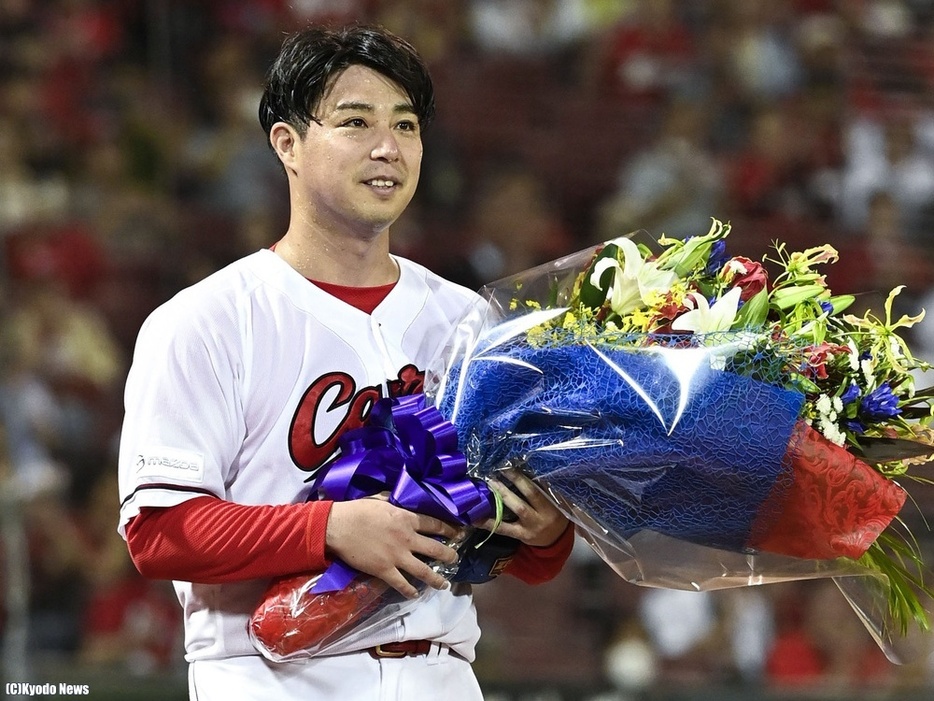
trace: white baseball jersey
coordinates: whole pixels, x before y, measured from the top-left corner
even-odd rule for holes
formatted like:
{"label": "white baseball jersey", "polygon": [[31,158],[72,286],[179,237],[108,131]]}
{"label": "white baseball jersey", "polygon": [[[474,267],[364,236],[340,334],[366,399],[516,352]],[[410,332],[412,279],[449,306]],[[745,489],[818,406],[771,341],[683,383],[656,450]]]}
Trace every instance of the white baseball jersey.
{"label": "white baseball jersey", "polygon": [[[242,259],[181,292],[152,313],[140,331],[125,392],[126,414],[120,445],[119,468],[121,508],[120,533],[142,507],[167,507],[204,494],[247,505],[298,503],[307,499],[309,476],[335,452],[337,436],[348,426],[357,425],[377,397],[410,393],[419,386],[425,366],[441,348],[456,320],[480,297],[410,261],[398,257],[400,280],[370,316],[338,299],[309,282],[272,251],[262,250]],[[186,657],[190,662],[257,654],[247,635],[247,621],[268,581],[216,585],[173,583],[184,612]],[[437,640],[471,661],[479,632],[470,590],[458,592],[442,591],[384,629],[348,643],[348,649],[362,649],[379,643],[409,639]]]}

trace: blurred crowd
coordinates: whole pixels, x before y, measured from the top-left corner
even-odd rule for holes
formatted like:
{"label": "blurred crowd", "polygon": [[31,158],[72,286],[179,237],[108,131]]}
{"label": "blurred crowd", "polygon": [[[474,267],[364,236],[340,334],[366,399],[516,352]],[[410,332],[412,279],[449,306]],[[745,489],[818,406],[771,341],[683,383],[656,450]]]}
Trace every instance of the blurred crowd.
{"label": "blurred crowd", "polygon": [[[934,0],[202,0],[0,0],[0,489],[5,517],[17,515],[28,555],[29,644],[34,651],[142,673],[181,665],[177,606],[167,585],[138,578],[116,533],[115,465],[123,381],[140,323],[153,308],[178,290],[249,251],[275,243],[287,220],[286,182],[255,118],[264,72],[285,32],[311,22],[373,21],[409,39],[430,63],[436,83],[438,119],[426,133],[421,191],[392,232],[395,250],[471,287],[638,228],[679,237],[706,232],[711,216],[732,221],[731,250],[754,259],[779,239],[793,248],[830,242],[843,259],[826,272],[835,292],[860,292],[859,305],[876,308],[892,286],[908,285],[898,302],[911,312],[934,304]],[[814,583],[766,587],[729,596],[646,591],[626,584],[583,552],[524,614],[518,584],[499,580],[477,595],[486,625],[479,674],[637,686],[667,680],[858,685],[931,684],[934,670],[888,666],[864,630],[843,634],[856,619],[837,592]],[[910,333],[916,354],[934,359],[934,317]],[[11,589],[12,548],[0,546],[6,556],[0,586]],[[0,606],[0,628],[11,618]]]}

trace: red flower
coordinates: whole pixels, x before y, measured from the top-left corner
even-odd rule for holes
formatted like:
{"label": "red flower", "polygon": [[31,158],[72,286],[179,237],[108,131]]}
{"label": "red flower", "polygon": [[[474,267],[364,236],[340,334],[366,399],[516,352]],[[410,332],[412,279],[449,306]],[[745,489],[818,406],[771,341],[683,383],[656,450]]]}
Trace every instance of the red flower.
{"label": "red flower", "polygon": [[849,352],[849,347],[841,345],[824,342],[818,345],[808,348],[808,358],[809,374],[816,379],[827,379],[828,375],[826,368],[826,363],[835,355],[839,353]]}
{"label": "red flower", "polygon": [[672,321],[685,311],[687,311],[687,307],[680,301],[676,301],[673,292],[670,291],[666,293],[664,303],[658,307],[652,321],[656,325],[663,321]]}
{"label": "red flower", "polygon": [[767,271],[762,264],[744,257],[738,256],[728,261],[723,267],[720,274],[724,282],[742,290],[740,300],[746,302],[762,290],[766,288],[768,281]]}

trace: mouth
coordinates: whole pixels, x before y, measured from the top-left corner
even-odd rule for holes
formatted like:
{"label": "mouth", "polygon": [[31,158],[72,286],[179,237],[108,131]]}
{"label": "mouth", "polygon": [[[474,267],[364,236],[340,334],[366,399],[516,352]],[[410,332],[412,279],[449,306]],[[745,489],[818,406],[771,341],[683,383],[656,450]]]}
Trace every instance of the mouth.
{"label": "mouth", "polygon": [[388,193],[401,186],[401,183],[397,180],[390,178],[372,178],[363,182],[363,183],[379,192]]}

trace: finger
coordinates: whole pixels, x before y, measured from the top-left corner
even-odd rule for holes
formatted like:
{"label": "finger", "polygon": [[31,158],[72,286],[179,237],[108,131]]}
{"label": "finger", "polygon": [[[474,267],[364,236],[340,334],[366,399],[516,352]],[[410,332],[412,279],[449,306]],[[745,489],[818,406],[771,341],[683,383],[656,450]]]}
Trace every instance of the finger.
{"label": "finger", "polygon": [[501,522],[497,525],[495,520],[490,519],[479,525],[480,528],[493,532],[499,535],[515,538],[519,538],[525,532],[523,527],[517,523]]}
{"label": "finger", "polygon": [[424,556],[431,561],[435,561],[449,564],[453,564],[457,562],[459,558],[456,550],[449,546],[434,538],[428,537],[420,537],[412,546],[413,552]]}
{"label": "finger", "polygon": [[447,589],[450,585],[448,581],[441,575],[424,562],[414,557],[405,565],[404,569],[413,577],[423,582],[434,589]]}
{"label": "finger", "polygon": [[490,481],[490,485],[502,498],[503,506],[512,512],[521,520],[529,515],[532,510],[529,504],[526,500],[498,481],[494,479]]}
{"label": "finger", "polygon": [[507,479],[509,479],[525,500],[535,505],[545,502],[545,498],[541,490],[537,485],[530,477],[520,470],[516,468],[507,468],[503,473]]}
{"label": "finger", "polygon": [[398,592],[407,599],[414,599],[418,597],[419,591],[398,569],[394,569],[389,573],[381,577],[387,584]]}
{"label": "finger", "polygon": [[445,522],[433,517],[419,514],[417,520],[416,531],[424,535],[431,535],[440,536],[447,539],[457,539],[463,535],[463,528]]}
{"label": "finger", "polygon": [[527,474],[521,470],[515,467],[507,467],[500,472],[508,479],[517,485],[531,482]]}

